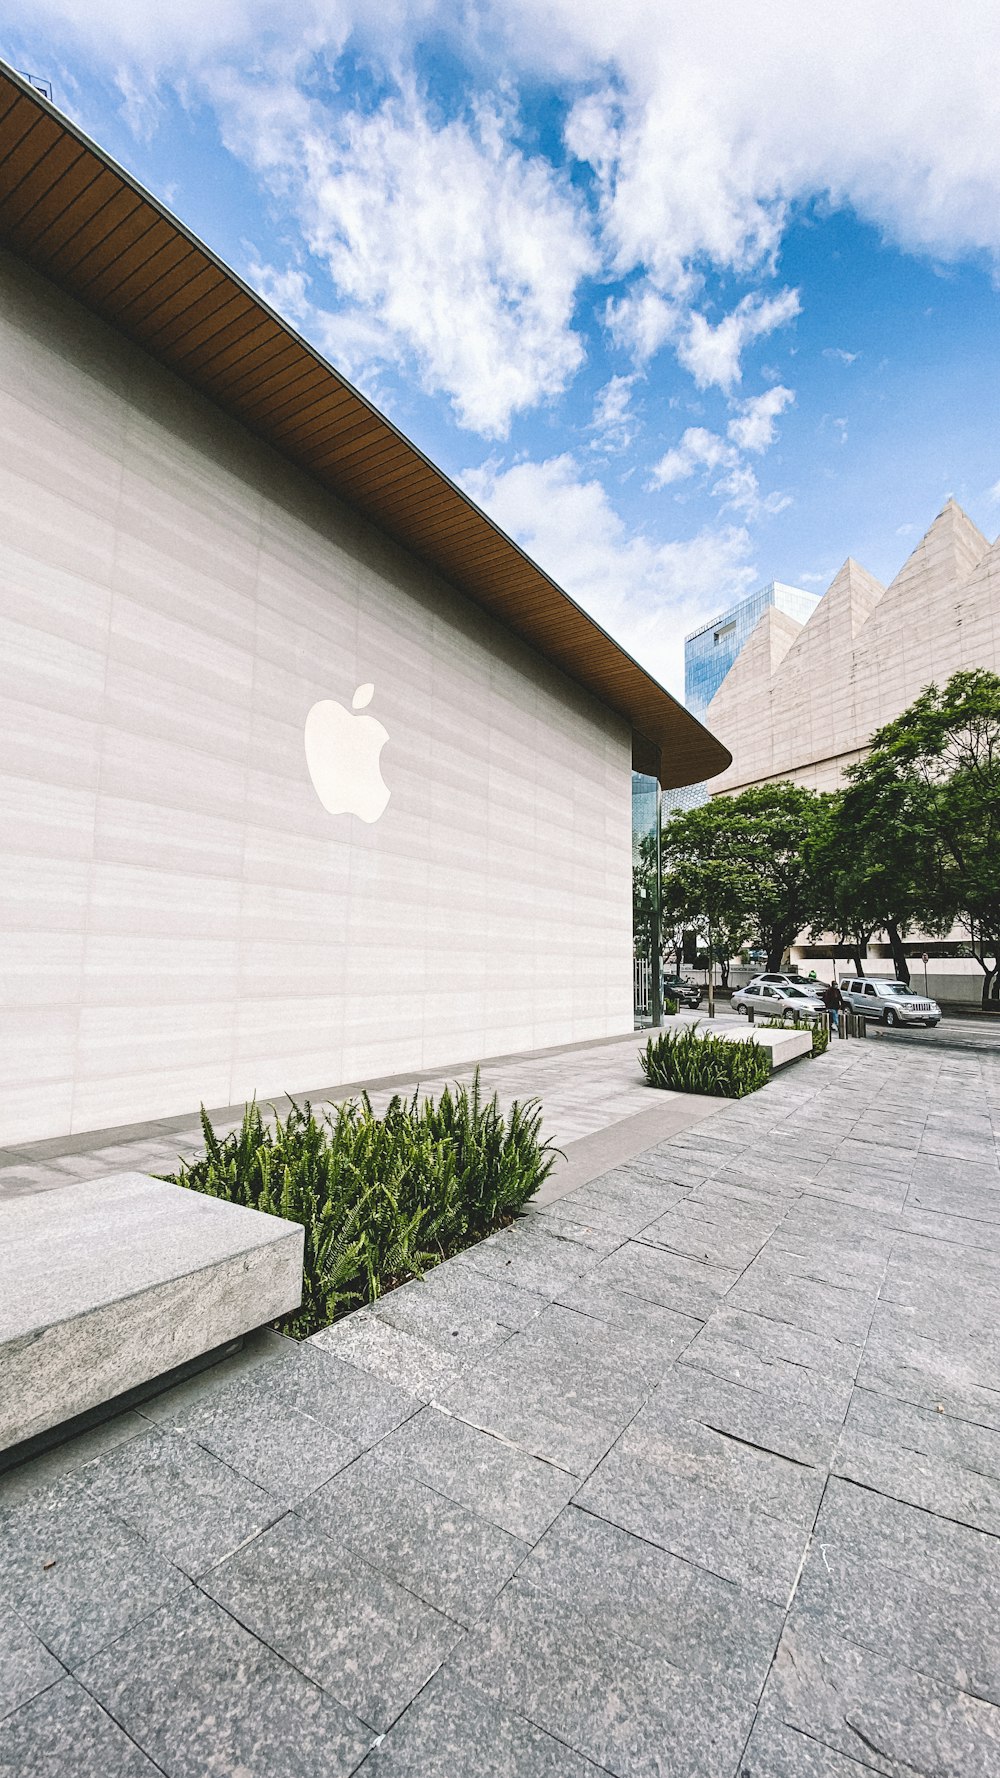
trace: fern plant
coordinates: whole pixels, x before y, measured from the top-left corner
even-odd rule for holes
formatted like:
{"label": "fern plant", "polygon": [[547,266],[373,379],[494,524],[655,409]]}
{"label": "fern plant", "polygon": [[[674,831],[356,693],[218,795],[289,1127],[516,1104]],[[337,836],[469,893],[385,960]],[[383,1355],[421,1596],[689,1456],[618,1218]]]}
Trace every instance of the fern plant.
{"label": "fern plant", "polygon": [[673,1031],[662,1032],[648,1040],[645,1049],[639,1052],[639,1060],[646,1082],[651,1086],[696,1094],[739,1098],[763,1086],[770,1079],[771,1061],[767,1049],[752,1042],[734,1041],[703,1033],[695,1023]]}
{"label": "fern plant", "polygon": [[218,1137],[202,1107],[203,1157],[180,1165],[173,1183],[302,1224],[305,1231],[302,1307],[282,1323],[285,1332],[304,1338],[359,1304],[370,1302],[405,1279],[421,1276],[432,1265],[514,1219],[550,1173],[559,1151],[541,1137],[542,1113],[538,1102],[514,1103],[504,1115],[495,1097],[484,1100],[477,1071],[472,1085],[445,1089],[437,1102],[395,1096],[379,1117],[366,1094],[317,1114],[308,1102],[292,1103],[287,1115],[266,1117],[255,1101],[247,1106],[240,1126],[224,1138]]}

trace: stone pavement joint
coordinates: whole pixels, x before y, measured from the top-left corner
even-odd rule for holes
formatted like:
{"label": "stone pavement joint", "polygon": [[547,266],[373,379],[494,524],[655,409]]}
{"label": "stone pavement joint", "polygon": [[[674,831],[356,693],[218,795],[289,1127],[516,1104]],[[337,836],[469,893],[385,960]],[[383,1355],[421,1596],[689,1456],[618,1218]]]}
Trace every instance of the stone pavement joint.
{"label": "stone pavement joint", "polygon": [[0,1481],[0,1772],[72,1770],[75,1777],[238,1770],[248,1778],[598,1778],[860,1778],[861,1773],[987,1778],[1000,1759],[1000,1048],[957,1052],[942,1042],[841,1044],[533,1209],[524,1220],[302,1344],[256,1335],[242,1353]]}

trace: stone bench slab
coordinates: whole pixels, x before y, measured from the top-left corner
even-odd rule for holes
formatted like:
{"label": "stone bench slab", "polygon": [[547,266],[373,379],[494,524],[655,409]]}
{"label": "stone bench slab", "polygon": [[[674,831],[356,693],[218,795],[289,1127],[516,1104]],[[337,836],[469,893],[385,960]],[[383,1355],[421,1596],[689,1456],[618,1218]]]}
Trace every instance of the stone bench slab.
{"label": "stone bench slab", "polygon": [[304,1230],[298,1225],[133,1172],[115,1174],[6,1201],[0,1210],[0,1451],[35,1437],[199,1357],[299,1306],[301,1295]]}

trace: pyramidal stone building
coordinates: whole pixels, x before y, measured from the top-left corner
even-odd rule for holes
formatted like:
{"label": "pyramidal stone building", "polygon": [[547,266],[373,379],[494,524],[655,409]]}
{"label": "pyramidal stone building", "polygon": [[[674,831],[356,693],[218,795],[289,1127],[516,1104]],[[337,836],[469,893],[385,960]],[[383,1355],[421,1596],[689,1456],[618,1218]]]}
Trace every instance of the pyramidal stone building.
{"label": "pyramidal stone building", "polygon": [[822,791],[838,788],[846,768],[864,756],[874,731],[897,716],[931,681],[941,685],[958,669],[988,668],[1000,673],[1000,538],[992,546],[954,500],[949,500],[888,588],[849,557],[805,624],[773,605],[767,609],[709,705],[705,722],[732,753],[732,765],[709,784],[712,795],[731,794],[761,783],[785,779]]}

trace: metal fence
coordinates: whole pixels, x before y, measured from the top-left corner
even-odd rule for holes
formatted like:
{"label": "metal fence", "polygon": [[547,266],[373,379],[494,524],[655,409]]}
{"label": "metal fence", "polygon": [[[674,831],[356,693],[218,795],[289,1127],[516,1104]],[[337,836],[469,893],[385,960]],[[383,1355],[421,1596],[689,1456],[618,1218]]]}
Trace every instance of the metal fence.
{"label": "metal fence", "polygon": [[634,1013],[638,1017],[650,1017],[652,971],[650,961],[646,959],[634,958],[633,981]]}

